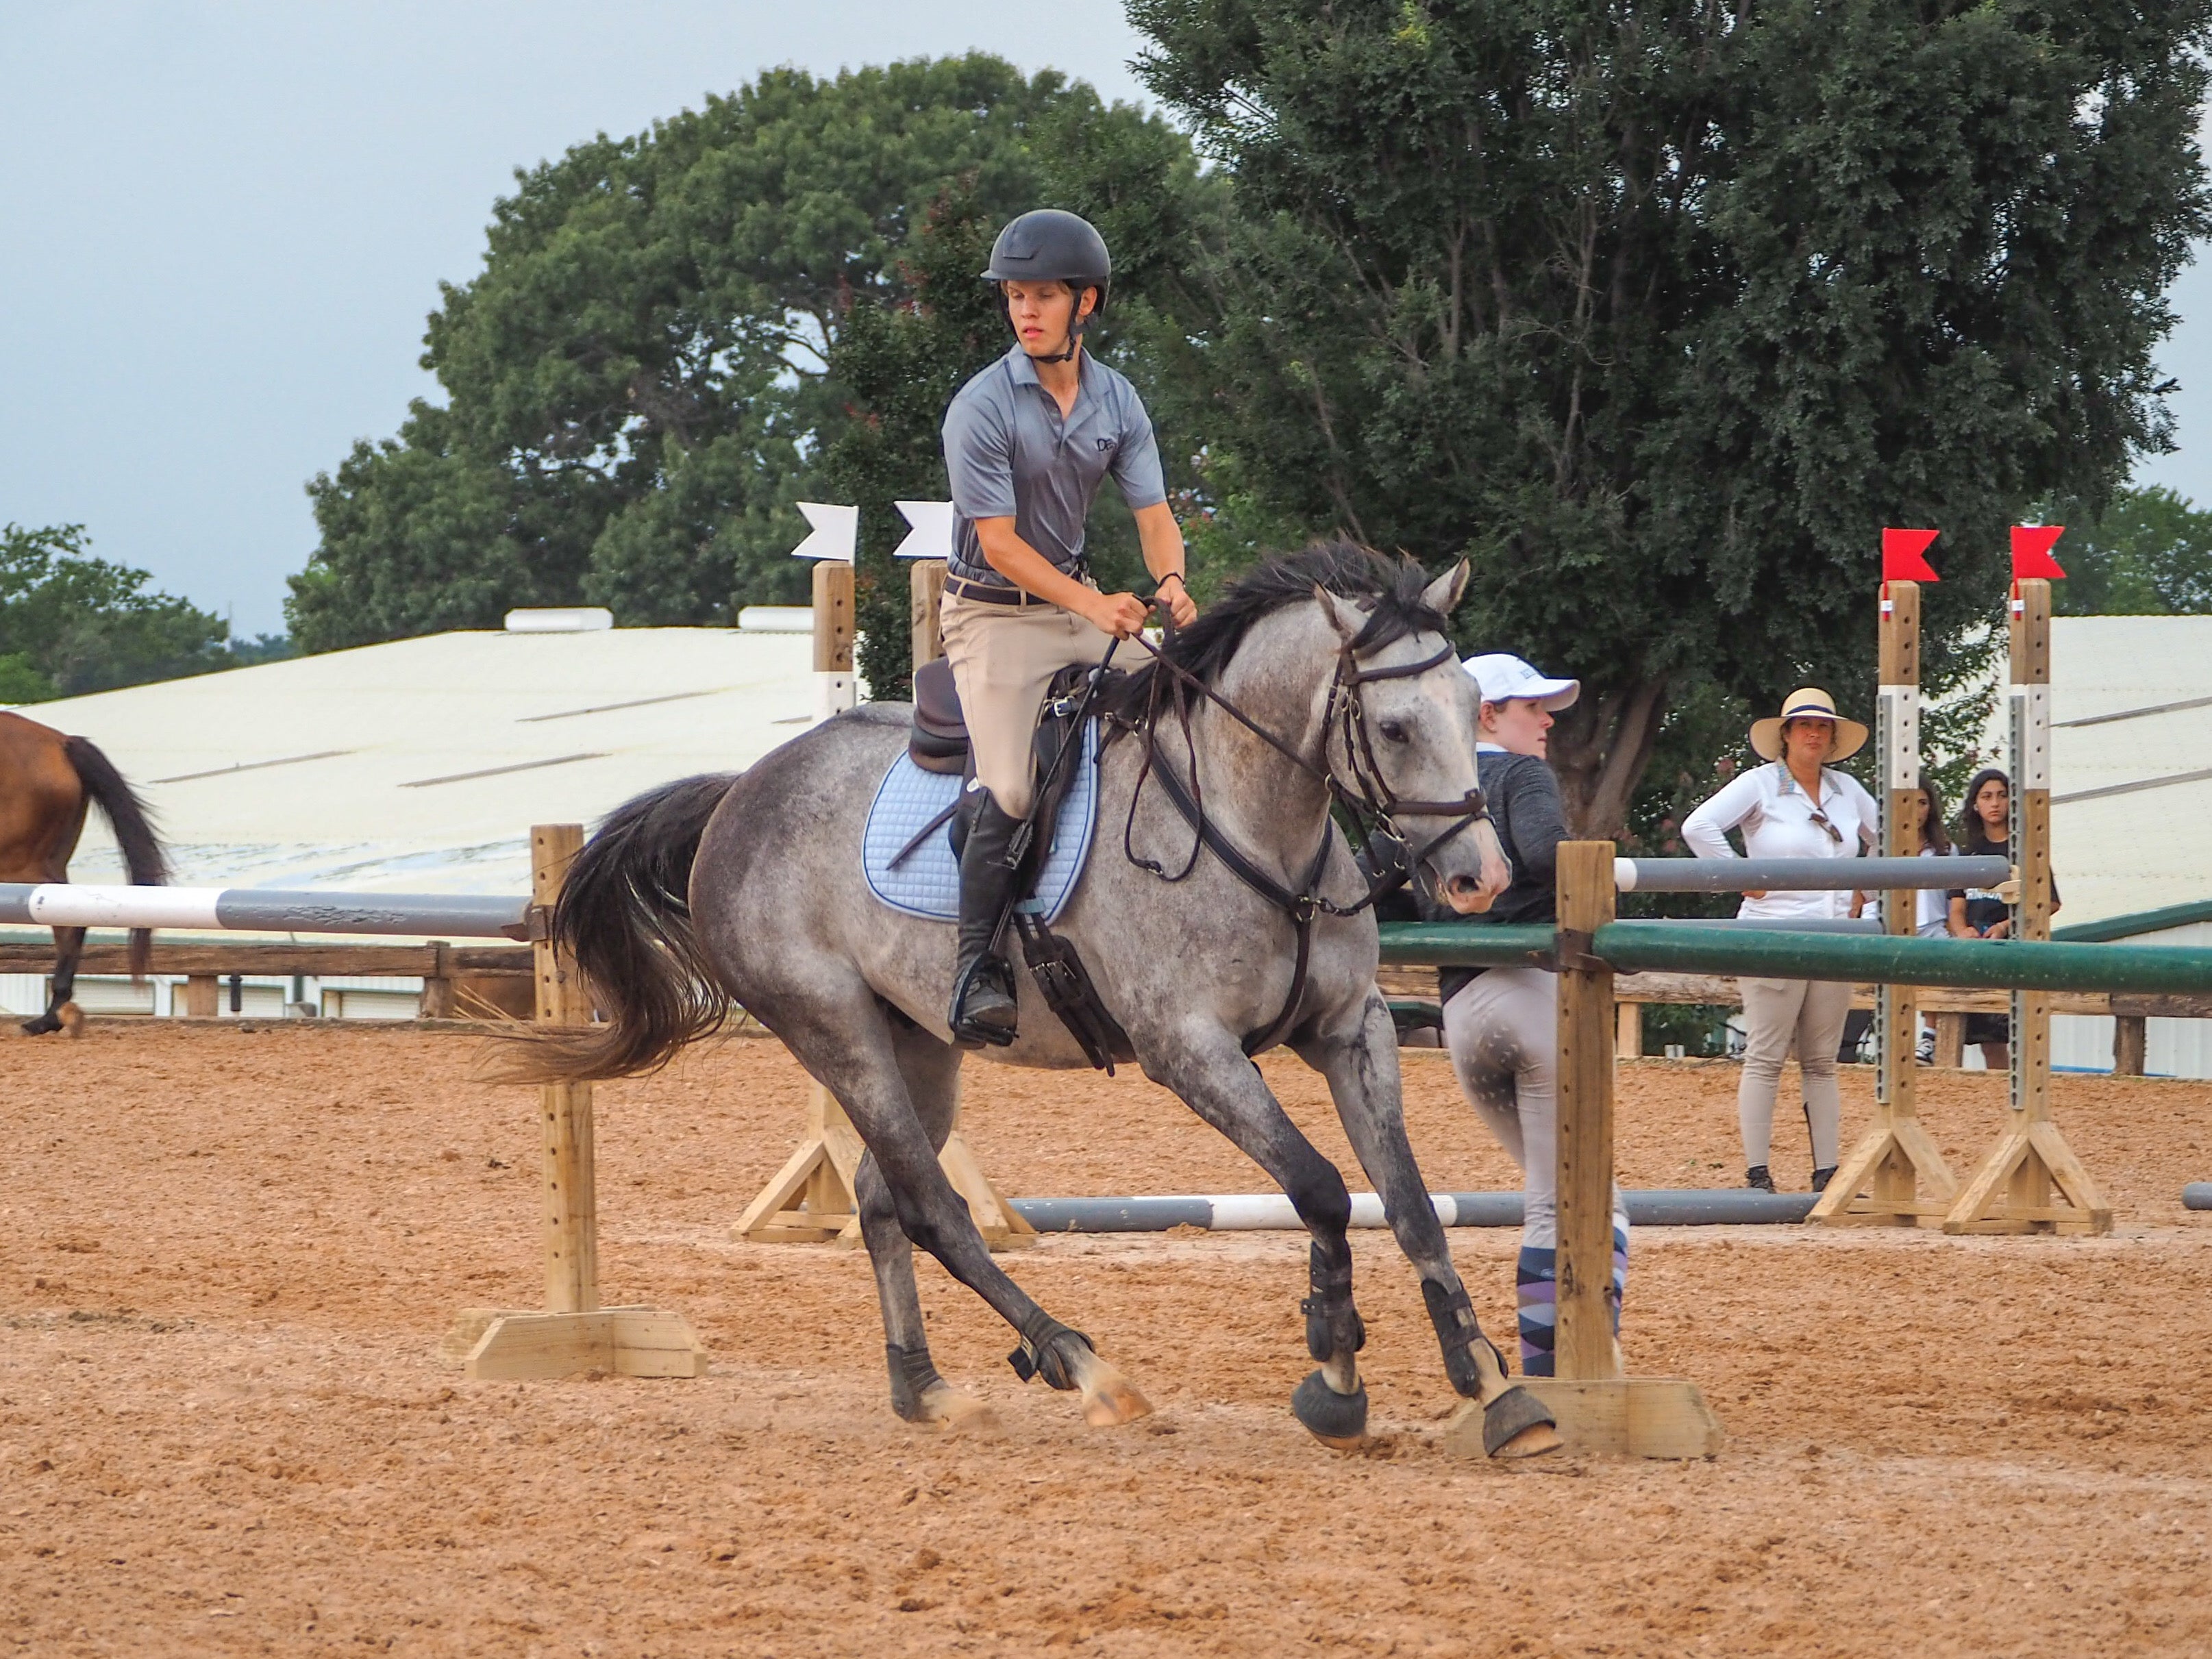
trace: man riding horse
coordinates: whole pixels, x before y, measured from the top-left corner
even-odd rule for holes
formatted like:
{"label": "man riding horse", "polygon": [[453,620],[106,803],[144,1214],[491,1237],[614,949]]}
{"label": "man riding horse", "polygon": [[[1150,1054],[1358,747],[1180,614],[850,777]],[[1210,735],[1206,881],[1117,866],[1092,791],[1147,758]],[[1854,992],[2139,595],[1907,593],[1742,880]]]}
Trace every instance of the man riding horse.
{"label": "man riding horse", "polygon": [[974,758],[975,810],[963,850],[957,962],[949,1023],[959,1040],[1005,1047],[1018,1033],[1017,1006],[1007,964],[990,953],[1018,872],[1008,844],[1033,804],[1031,738],[1048,684],[1063,667],[1101,662],[1115,641],[1139,633],[1151,608],[1133,592],[1102,593],[1090,576],[1085,556],[1085,520],[1101,482],[1111,472],[1134,517],[1146,562],[1176,625],[1188,625],[1197,613],[1184,581],[1184,543],[1166,495],[1153,430],[1141,399],[1126,378],[1085,352],[1083,335],[1105,304],[1112,265],[1107,245],[1091,224],[1071,212],[1042,209],[1015,218],[999,234],[983,279],[996,283],[1016,344],[963,386],[948,408],[942,434],[955,514],[952,549],[939,617],[945,652],[957,684]]}

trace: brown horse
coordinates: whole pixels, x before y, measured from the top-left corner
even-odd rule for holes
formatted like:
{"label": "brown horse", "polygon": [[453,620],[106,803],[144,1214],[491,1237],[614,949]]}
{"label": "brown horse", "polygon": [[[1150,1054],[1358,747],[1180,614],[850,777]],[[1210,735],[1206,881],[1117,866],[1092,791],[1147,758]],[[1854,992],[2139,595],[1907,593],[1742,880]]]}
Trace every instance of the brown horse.
{"label": "brown horse", "polygon": [[[58,883],[68,880],[67,866],[81,836],[88,805],[98,805],[112,827],[133,884],[163,884],[167,865],[143,804],[99,748],[85,738],[68,736],[12,713],[0,712],[0,882]],[[82,1019],[71,998],[86,929],[56,927],[57,960],[49,1004],[43,1014],[22,1024],[26,1035],[40,1035],[67,1027],[74,1033]],[[150,932],[139,928],[131,932],[131,966],[134,981],[143,976],[149,961]]]}

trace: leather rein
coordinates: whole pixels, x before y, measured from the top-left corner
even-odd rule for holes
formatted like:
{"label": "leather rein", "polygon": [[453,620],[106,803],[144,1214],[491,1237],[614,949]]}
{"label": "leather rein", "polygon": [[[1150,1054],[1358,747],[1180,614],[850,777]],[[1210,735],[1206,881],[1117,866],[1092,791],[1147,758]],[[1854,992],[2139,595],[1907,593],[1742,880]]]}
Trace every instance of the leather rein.
{"label": "leather rein", "polygon": [[[1187,695],[1175,697],[1192,780],[1187,787],[1158,747],[1163,678],[1156,671],[1146,708],[1138,720],[1110,716],[1117,726],[1145,739],[1144,759],[1124,823],[1124,854],[1128,862],[1169,883],[1180,883],[1194,872],[1202,848],[1212,852],[1238,880],[1284,913],[1293,926],[1296,943],[1292,981],[1281,1010],[1263,1030],[1245,1038],[1242,1046],[1249,1056],[1280,1042],[1294,1021],[1308,979],[1313,927],[1318,915],[1353,917],[1407,883],[1416,865],[1488,814],[1479,787],[1451,801],[1408,800],[1395,795],[1382,775],[1358,690],[1370,682],[1416,677],[1455,659],[1449,644],[1419,661],[1389,667],[1363,667],[1349,641],[1340,651],[1322,723],[1323,762],[1318,765],[1254,720],[1203,679],[1176,662],[1139,634],[1135,640],[1179,685],[1211,702],[1325,787],[1333,804],[1343,809],[1358,830],[1364,846],[1382,842],[1390,848],[1389,873],[1369,877],[1367,893],[1350,904],[1338,904],[1321,892],[1336,826],[1325,823],[1319,848],[1299,888],[1288,887],[1237,848],[1205,812]],[[1133,819],[1146,782],[1155,775],[1169,800],[1195,832],[1191,853],[1182,869],[1174,873],[1133,849]],[[1395,818],[1398,816],[1458,816],[1447,830],[1413,851]],[[1340,735],[1352,783],[1348,786],[1327,762],[1331,737]]]}

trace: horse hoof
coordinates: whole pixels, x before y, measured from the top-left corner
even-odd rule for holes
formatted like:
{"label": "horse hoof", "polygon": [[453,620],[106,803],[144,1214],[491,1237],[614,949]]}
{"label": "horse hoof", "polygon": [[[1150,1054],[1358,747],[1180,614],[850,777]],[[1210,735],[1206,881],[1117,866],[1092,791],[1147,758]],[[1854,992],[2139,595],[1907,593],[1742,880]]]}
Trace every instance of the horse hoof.
{"label": "horse hoof", "polygon": [[987,1431],[997,1428],[998,1421],[994,1409],[975,1397],[946,1384],[929,1389],[920,1401],[921,1415],[914,1420],[921,1426],[933,1428],[946,1434]]}
{"label": "horse hoof", "polygon": [[1553,1418],[1534,1392],[1516,1385],[1505,1389],[1489,1402],[1483,1413],[1483,1440],[1485,1453],[1493,1459],[1520,1459],[1559,1449],[1563,1443]]}
{"label": "horse hoof", "polygon": [[21,1023],[20,1030],[27,1037],[48,1034],[60,1029],[60,1021],[53,1013],[47,1013]]}
{"label": "horse hoof", "polygon": [[1097,1357],[1094,1351],[1079,1346],[1079,1352],[1074,1363],[1077,1385],[1083,1396],[1085,1422],[1092,1427],[1112,1427],[1133,1422],[1150,1414],[1154,1408],[1117,1369]]}
{"label": "horse hoof", "polygon": [[1322,1370],[1316,1370],[1300,1383],[1292,1396],[1292,1411],[1301,1424],[1322,1443],[1339,1451],[1355,1451],[1364,1446],[1369,1401],[1364,1382],[1353,1395],[1342,1395],[1329,1386]]}

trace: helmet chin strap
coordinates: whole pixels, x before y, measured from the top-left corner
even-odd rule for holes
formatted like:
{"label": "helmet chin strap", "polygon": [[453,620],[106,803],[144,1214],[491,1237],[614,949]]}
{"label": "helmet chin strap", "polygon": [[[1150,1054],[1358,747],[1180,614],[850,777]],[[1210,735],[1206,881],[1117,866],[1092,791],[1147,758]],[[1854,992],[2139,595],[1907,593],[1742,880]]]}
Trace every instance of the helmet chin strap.
{"label": "helmet chin strap", "polygon": [[[1073,299],[1065,349],[1058,354],[1031,354],[1035,362],[1058,363],[1072,361],[1079,353],[1082,336],[1091,318],[1080,313],[1082,293],[1075,293]],[[1087,284],[1085,292],[1092,291]]]}

